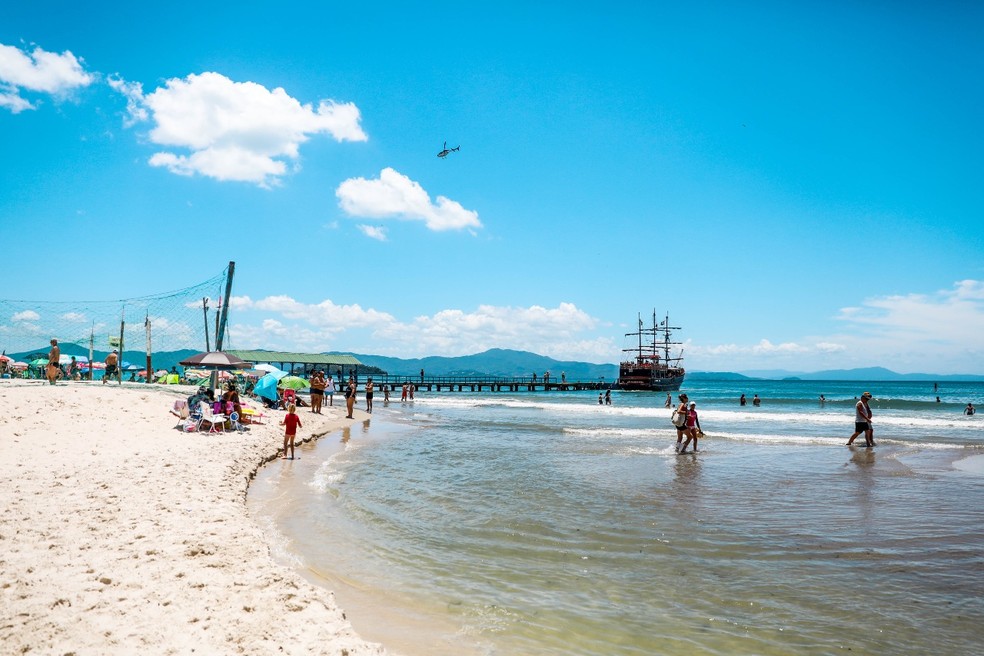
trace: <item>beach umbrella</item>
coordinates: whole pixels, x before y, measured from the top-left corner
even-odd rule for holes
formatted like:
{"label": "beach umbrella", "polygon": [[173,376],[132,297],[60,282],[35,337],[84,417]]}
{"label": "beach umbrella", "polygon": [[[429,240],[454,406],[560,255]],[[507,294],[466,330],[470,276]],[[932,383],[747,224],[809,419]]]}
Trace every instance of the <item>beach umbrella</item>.
{"label": "beach umbrella", "polygon": [[124,363],[125,365],[123,368],[124,371],[137,371],[141,368],[140,367],[134,364],[130,364]]}
{"label": "beach umbrella", "polygon": [[[59,364],[63,365],[71,363],[72,355],[61,354],[59,358]],[[83,365],[88,363],[88,358],[85,356],[75,356],[76,361],[79,365]]]}
{"label": "beach umbrella", "polygon": [[310,387],[310,383],[306,380],[297,376],[285,376],[278,381],[278,387],[288,389],[301,390]]}
{"label": "beach umbrella", "polygon": [[93,369],[98,370],[103,370],[106,368],[106,364],[102,362],[92,362],[91,365]]}
{"label": "beach umbrella", "polygon": [[178,363],[182,366],[219,370],[222,369],[230,370],[248,368],[249,363],[233,355],[219,351],[210,351],[196,354]]}
{"label": "beach umbrella", "polygon": [[278,378],[273,374],[267,374],[260,378],[254,387],[253,392],[255,395],[276,401],[278,397],[277,388]]}
{"label": "beach umbrella", "polygon": [[32,366],[39,366],[46,365],[49,361],[45,358],[37,358],[29,363],[31,367]]}
{"label": "beach umbrella", "polygon": [[269,373],[275,372],[280,370],[277,367],[271,364],[265,363],[254,365],[254,369],[262,371],[271,372]]}
{"label": "beach umbrella", "polygon": [[26,369],[29,365],[25,362],[16,361],[18,362],[13,362],[8,366],[12,369]]}
{"label": "beach umbrella", "polygon": [[0,360],[7,361],[9,362],[14,360],[9,356],[5,356],[7,355],[3,354],[1,355],[0,356]]}

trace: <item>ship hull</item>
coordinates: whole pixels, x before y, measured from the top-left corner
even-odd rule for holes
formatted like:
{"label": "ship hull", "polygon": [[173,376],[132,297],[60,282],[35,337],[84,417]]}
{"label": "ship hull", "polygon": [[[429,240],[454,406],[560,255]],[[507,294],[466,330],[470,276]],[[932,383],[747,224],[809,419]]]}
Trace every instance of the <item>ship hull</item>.
{"label": "ship hull", "polygon": [[674,391],[679,390],[685,378],[685,372],[681,371],[675,372],[655,372],[643,373],[636,371],[628,372],[622,371],[616,385],[617,389],[625,391]]}

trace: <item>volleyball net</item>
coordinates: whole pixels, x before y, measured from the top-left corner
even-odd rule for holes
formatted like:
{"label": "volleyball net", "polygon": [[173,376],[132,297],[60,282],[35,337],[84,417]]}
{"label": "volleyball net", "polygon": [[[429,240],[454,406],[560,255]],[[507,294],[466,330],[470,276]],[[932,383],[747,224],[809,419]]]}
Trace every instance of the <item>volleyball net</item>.
{"label": "volleyball net", "polygon": [[105,301],[32,301],[0,299],[0,347],[5,353],[44,356],[47,352],[51,338],[57,339],[63,353],[83,353],[72,345],[105,353],[111,350],[146,351],[149,337],[151,352],[191,349],[198,351],[215,348],[219,314],[230,270],[229,266],[220,273],[199,284],[175,291],[134,298]]}

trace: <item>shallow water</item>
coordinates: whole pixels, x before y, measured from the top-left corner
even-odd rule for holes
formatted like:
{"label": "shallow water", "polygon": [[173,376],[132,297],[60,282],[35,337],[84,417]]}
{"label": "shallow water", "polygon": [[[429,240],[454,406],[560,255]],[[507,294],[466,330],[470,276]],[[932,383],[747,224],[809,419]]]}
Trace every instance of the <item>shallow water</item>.
{"label": "shallow water", "polygon": [[[964,384],[938,405],[928,384],[761,383],[762,408],[738,407],[735,383],[707,383],[687,388],[707,434],[697,455],[676,455],[663,394],[613,394],[615,406],[599,406],[591,394],[423,394],[412,404],[379,405],[370,423],[303,449],[300,461],[277,461],[262,471],[249,492],[250,509],[267,527],[277,555],[334,592],[358,632],[402,654],[596,654],[909,652],[968,654],[984,643],[984,555],[983,423],[959,413],[967,401],[980,402],[984,385]],[[875,395],[876,449],[844,447],[853,426],[853,397],[870,387]],[[821,407],[815,398],[822,392],[831,400]]]}

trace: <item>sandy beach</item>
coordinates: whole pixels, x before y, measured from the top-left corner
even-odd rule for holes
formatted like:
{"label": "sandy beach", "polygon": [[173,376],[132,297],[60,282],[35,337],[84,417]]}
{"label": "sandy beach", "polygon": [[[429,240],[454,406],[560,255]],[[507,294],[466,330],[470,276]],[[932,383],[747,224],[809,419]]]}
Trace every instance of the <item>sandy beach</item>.
{"label": "sandy beach", "polygon": [[[247,432],[212,435],[179,432],[169,411],[174,400],[192,392],[189,387],[72,383],[50,386],[40,381],[1,381],[4,413],[0,417],[0,638],[3,653],[82,654],[345,654],[352,656],[385,654],[383,648],[360,639],[329,592],[307,583],[294,571],[274,563],[261,530],[247,513],[244,495],[257,468],[275,458],[283,435],[278,412]],[[340,430],[348,421],[338,406],[319,416],[300,408],[304,425],[298,436],[308,440]]]}

